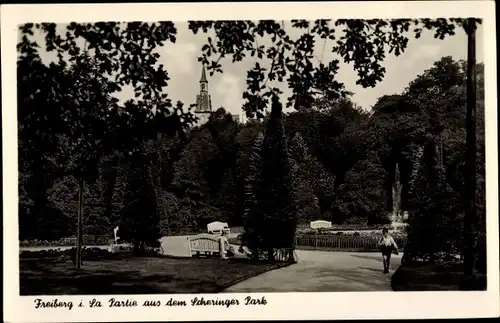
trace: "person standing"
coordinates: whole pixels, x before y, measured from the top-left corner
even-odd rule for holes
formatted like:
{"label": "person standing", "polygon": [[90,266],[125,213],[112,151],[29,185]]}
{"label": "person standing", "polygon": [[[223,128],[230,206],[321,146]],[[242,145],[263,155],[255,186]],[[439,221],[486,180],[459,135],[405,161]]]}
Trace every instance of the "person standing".
{"label": "person standing", "polygon": [[391,256],[393,252],[398,253],[398,247],[394,239],[389,233],[389,232],[388,228],[384,227],[382,231],[382,236],[379,241],[379,246],[381,250],[383,259],[384,273],[389,273],[390,264]]}

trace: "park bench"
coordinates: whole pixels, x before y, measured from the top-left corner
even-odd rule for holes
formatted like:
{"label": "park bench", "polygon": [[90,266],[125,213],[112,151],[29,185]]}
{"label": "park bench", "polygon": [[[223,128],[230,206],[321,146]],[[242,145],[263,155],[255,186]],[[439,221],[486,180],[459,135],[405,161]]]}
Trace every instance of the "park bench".
{"label": "park bench", "polygon": [[332,223],[329,221],[321,220],[317,220],[315,221],[311,221],[310,224],[310,228],[313,229],[328,228],[332,228]]}
{"label": "park bench", "polygon": [[189,254],[192,256],[194,255],[199,256],[203,255],[206,256],[219,256],[221,252],[221,243],[219,237],[209,234],[199,234],[197,235],[188,237]]}
{"label": "park bench", "polygon": [[211,234],[220,235],[224,232],[227,234],[230,234],[230,229],[227,223],[226,222],[222,222],[216,221],[215,222],[209,223],[207,226],[207,232]]}

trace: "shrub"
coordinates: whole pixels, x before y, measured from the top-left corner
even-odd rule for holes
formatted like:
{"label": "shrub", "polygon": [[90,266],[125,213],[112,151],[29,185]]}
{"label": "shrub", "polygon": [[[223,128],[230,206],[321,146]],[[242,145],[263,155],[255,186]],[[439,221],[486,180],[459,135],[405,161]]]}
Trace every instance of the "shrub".
{"label": "shrub", "polygon": [[[76,248],[72,248],[63,250],[59,249],[54,249],[34,251],[20,251],[20,258],[53,258],[57,257],[69,259],[73,259],[76,254]],[[82,259],[90,261],[97,260],[108,259],[113,254],[106,249],[98,248],[87,248],[83,247],[82,250]]]}
{"label": "shrub", "polygon": [[[49,241],[47,240],[40,240],[36,239],[32,240],[24,240],[20,242],[20,246],[25,247],[35,247],[48,246],[52,247],[61,246],[74,246],[76,243],[76,236],[71,236],[69,237],[65,237],[58,240]],[[109,245],[111,240],[112,240],[110,236],[102,236],[84,235],[82,238],[84,245]]]}
{"label": "shrub", "polygon": [[21,257],[19,258],[50,258],[59,257],[63,256],[65,251],[61,251],[61,249],[50,249],[48,250],[31,251],[25,250],[20,252],[19,256]]}

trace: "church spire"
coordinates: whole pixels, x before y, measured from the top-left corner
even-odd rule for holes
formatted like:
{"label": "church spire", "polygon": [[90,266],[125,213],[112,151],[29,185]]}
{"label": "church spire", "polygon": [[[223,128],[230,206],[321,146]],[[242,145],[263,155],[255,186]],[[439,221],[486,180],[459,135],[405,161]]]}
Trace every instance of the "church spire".
{"label": "church spire", "polygon": [[198,113],[200,118],[201,116],[205,123],[206,122],[212,111],[210,94],[208,92],[208,81],[206,77],[206,73],[204,64],[203,64],[201,77],[200,82],[200,92],[197,96],[197,106],[194,113]]}
{"label": "church spire", "polygon": [[204,63],[202,69],[202,71],[201,80],[200,78],[200,83],[208,83],[206,76],[205,67]]}

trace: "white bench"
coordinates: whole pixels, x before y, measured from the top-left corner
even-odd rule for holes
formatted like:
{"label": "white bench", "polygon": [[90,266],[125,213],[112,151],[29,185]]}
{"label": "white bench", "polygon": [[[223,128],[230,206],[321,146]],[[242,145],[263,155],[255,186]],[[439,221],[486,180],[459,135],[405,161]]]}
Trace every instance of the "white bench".
{"label": "white bench", "polygon": [[226,234],[230,234],[230,229],[227,223],[226,222],[222,222],[217,221],[213,222],[212,222],[207,225],[207,232],[211,234],[215,234],[219,235],[223,233],[221,232],[225,232]]}
{"label": "white bench", "polygon": [[190,256],[196,255],[199,256],[201,255],[212,256],[221,254],[221,245],[220,238],[216,236],[209,234],[199,234],[199,235],[187,237],[188,241],[189,251]]}
{"label": "white bench", "polygon": [[332,223],[329,221],[321,220],[317,220],[315,221],[311,221],[310,224],[310,228],[313,229],[328,228],[332,228]]}

